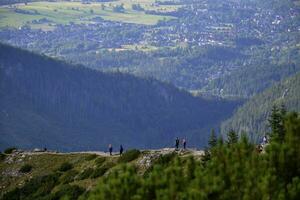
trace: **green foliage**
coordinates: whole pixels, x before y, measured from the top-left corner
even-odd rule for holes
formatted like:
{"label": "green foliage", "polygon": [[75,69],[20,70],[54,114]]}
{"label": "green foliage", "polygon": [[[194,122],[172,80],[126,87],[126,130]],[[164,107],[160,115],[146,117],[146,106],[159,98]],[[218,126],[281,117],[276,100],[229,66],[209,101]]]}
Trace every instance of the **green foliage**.
{"label": "green foliage", "polygon": [[[195,199],[199,200],[216,199],[267,199],[278,200],[283,199],[298,200],[299,196],[300,177],[300,151],[299,147],[300,139],[300,117],[298,113],[283,113],[284,140],[271,140],[262,153],[257,152],[255,145],[243,134],[238,140],[235,136],[228,146],[220,137],[214,147],[207,149],[208,160],[204,157],[200,160],[192,156],[179,156],[175,153],[163,155],[153,161],[151,169],[147,171],[145,176],[141,175],[139,167],[129,163],[122,163],[113,168],[114,160],[107,159],[95,168],[88,168],[80,174],[73,169],[66,171],[32,178],[22,186],[4,194],[2,199],[23,199],[27,200],[36,199],[76,199],[81,195],[80,199],[91,199],[104,200],[108,199],[121,200],[125,199],[142,200],[165,199]],[[86,193],[83,188],[76,186],[83,183],[98,181],[97,187]],[[74,177],[79,177],[85,181],[74,180]],[[103,175],[107,170],[111,170],[104,177]],[[83,156],[85,162],[89,163]]]}
{"label": "green foliage", "polygon": [[116,200],[121,199],[134,199],[138,189],[140,185],[140,179],[136,173],[135,168],[131,166],[125,165],[121,167],[121,170],[117,170],[112,173],[107,177],[106,177],[102,180],[100,180],[99,184],[95,192],[91,193],[88,199],[112,199]]}
{"label": "green foliage", "polygon": [[109,161],[107,162],[106,162],[101,166],[106,168],[109,169],[115,166],[117,164],[115,162]]}
{"label": "green foliage", "polygon": [[139,157],[139,156],[141,152],[139,150],[135,149],[130,149],[132,150],[129,150],[124,153],[119,157],[118,162],[121,163],[126,163],[134,160]]}
{"label": "green foliage", "polygon": [[[107,142],[125,144],[129,141],[137,148],[145,148],[150,146],[157,148],[168,145],[173,138],[173,134],[189,138],[189,146],[204,145],[205,134],[213,124],[220,122],[237,104],[221,100],[209,100],[193,96],[184,90],[180,90],[169,84],[160,82],[151,78],[143,79],[135,77],[122,73],[105,73],[80,66],[76,66],[5,45],[0,44],[0,67],[1,102],[1,106],[5,108],[11,117],[6,117],[6,113],[0,112],[1,124],[6,131],[2,134],[0,146],[4,144],[18,144],[24,148],[33,148],[41,141],[45,141],[44,145],[51,149],[70,151],[79,151],[87,148],[102,149],[107,148]],[[164,140],[157,140],[162,134],[166,136]],[[140,138],[140,140],[128,140],[129,135],[133,138]],[[24,135],[32,142],[26,142]],[[203,134],[195,134],[195,132],[203,132]],[[5,72],[11,70],[11,75]],[[80,134],[85,131],[88,135]],[[113,131],[115,134],[106,134]],[[12,67],[18,65],[18,68]]]}
{"label": "green foliage", "polygon": [[86,158],[86,161],[90,161],[96,159],[97,157],[97,155],[95,154],[90,154],[92,155],[88,155]]}
{"label": "green foliage", "polygon": [[217,142],[217,144],[209,154],[211,158],[206,161],[204,166],[192,157],[183,162],[181,158],[167,159],[168,162],[163,161],[164,165],[158,164],[154,164],[153,169],[145,176],[139,176],[134,167],[126,165],[114,170],[106,177],[101,180],[95,190],[90,193],[87,198],[91,200],[113,199],[117,200],[126,199],[142,200],[165,199],[195,199],[199,200],[216,199],[272,199],[274,200],[287,199],[295,200],[299,198],[300,174],[300,150],[299,146],[300,138],[300,116],[296,113],[287,113],[284,118],[284,128],[285,132],[283,141],[272,140],[270,144],[266,147],[266,153],[260,153],[256,151],[256,145],[250,143],[248,138],[244,134],[238,141],[236,134],[232,134],[230,145],[225,145],[221,142]]}
{"label": "green foliage", "polygon": [[58,171],[65,172],[73,168],[73,165],[72,164],[68,162],[63,162],[65,163],[62,163],[60,167],[59,166]]}
{"label": "green foliage", "polygon": [[278,142],[283,142],[285,136],[284,123],[284,116],[285,118],[286,111],[283,105],[282,105],[280,110],[275,104],[272,109],[271,114],[269,120],[269,126],[271,127],[271,131],[270,136],[272,140],[276,140]]}
{"label": "green foliage", "polygon": [[151,162],[153,162],[152,166],[147,169],[144,175],[145,177],[149,176],[150,172],[152,172],[154,168],[154,166],[160,166],[164,167],[169,165],[177,156],[178,155],[174,152],[166,154],[162,155],[158,155],[160,156]]}
{"label": "green foliage", "polygon": [[78,175],[76,178],[76,179],[81,180],[87,179],[91,177],[94,172],[94,169],[92,168],[87,168],[85,169],[79,174]]}
{"label": "green foliage", "polygon": [[6,154],[10,154],[17,149],[15,148],[17,147],[11,147],[4,150],[5,155]]}
{"label": "green foliage", "polygon": [[216,146],[217,144],[217,137],[215,132],[214,129],[212,129],[210,137],[208,143],[210,148],[212,148]]}
{"label": "green foliage", "polygon": [[53,200],[67,199],[72,200],[78,199],[78,198],[85,190],[85,189],[76,185],[62,185],[59,190],[52,195],[51,195],[50,199]]}
{"label": "green foliage", "polygon": [[173,159],[177,157],[177,155],[174,151],[173,153],[169,153],[164,155],[160,155],[154,162],[155,164],[165,166],[169,164]]}
{"label": "green foliage", "polygon": [[201,158],[201,159],[203,166],[206,166],[206,164],[211,158],[211,154],[210,150],[206,148],[204,151],[204,154]]}
{"label": "green foliage", "polygon": [[[300,110],[299,98],[300,90],[300,72],[295,75],[279,83],[274,85],[260,94],[255,96],[237,110],[231,118],[225,121],[222,125],[222,133],[227,133],[233,127],[239,134],[244,131],[252,137],[251,139],[256,140],[259,136],[263,136],[267,131],[268,133],[270,128],[268,119],[274,105],[276,106],[276,110],[277,116],[281,111],[285,112],[285,109],[289,111],[294,110],[299,112]],[[276,128],[282,129],[282,127],[272,127],[278,129]],[[281,109],[284,104],[286,108]]]}
{"label": "green foliage", "polygon": [[227,144],[229,145],[234,144],[238,142],[238,137],[237,133],[233,130],[230,130],[227,135]]}
{"label": "green foliage", "polygon": [[23,165],[20,169],[19,172],[23,173],[27,173],[31,171],[32,170],[32,166],[28,164]]}
{"label": "green foliage", "polygon": [[60,183],[65,184],[69,183],[74,181],[76,176],[77,176],[79,172],[78,171],[71,169],[73,170],[70,170],[66,172],[61,176],[60,175],[59,181]]}
{"label": "green foliage", "polygon": [[109,166],[103,166],[99,167],[99,166],[94,169],[92,175],[91,173],[91,178],[97,178],[105,174],[105,173],[109,168],[110,170]]}
{"label": "green foliage", "polygon": [[58,184],[59,174],[55,173],[57,174],[53,174],[37,177],[36,177],[32,179],[25,183],[25,185],[20,188],[16,188],[13,190],[5,194],[4,195],[2,199],[4,200],[19,199],[29,200],[34,199],[45,197],[50,194],[50,193],[54,187]]}
{"label": "green foliage", "polygon": [[97,165],[98,166],[102,165],[106,160],[106,158],[104,157],[98,157],[95,161],[95,162]]}

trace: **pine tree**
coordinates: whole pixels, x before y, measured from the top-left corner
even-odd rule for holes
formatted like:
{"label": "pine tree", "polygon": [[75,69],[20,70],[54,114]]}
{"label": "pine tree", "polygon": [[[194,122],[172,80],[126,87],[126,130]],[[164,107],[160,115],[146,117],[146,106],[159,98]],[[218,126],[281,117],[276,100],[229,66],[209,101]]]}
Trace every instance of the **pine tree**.
{"label": "pine tree", "polygon": [[211,158],[211,154],[208,148],[205,148],[204,153],[204,154],[201,159],[202,162],[204,166],[206,166],[206,162],[208,162]]}
{"label": "pine tree", "polygon": [[286,108],[284,104],[281,104],[280,108],[280,112],[281,116],[285,117],[283,116],[285,116],[287,112]]}
{"label": "pine tree", "polygon": [[271,129],[271,135],[270,133],[271,140],[276,141],[282,143],[284,139],[285,134],[284,123],[284,117],[286,114],[286,110],[283,104],[280,109],[275,105],[272,108],[271,114],[269,120],[269,125]]}
{"label": "pine tree", "polygon": [[238,137],[237,133],[233,130],[232,129],[228,132],[227,137],[227,144],[229,145],[234,144],[238,142]]}
{"label": "pine tree", "polygon": [[187,176],[187,179],[188,181],[195,178],[195,167],[196,169],[195,161],[193,157],[189,157],[188,161],[187,162],[187,174],[186,172]]}
{"label": "pine tree", "polygon": [[280,117],[279,132],[279,137],[280,141],[283,141],[285,137],[285,133],[286,133],[284,125],[285,117],[287,112],[284,104],[281,104],[280,111]]}
{"label": "pine tree", "polygon": [[271,129],[271,133],[270,136],[272,140],[276,141],[280,138],[278,138],[279,134],[279,127],[278,129],[280,122],[280,113],[278,107],[275,105],[272,107],[271,114],[268,121],[269,121],[269,125]]}
{"label": "pine tree", "polygon": [[212,148],[216,146],[217,144],[217,138],[215,132],[215,131],[216,130],[212,129],[209,141],[208,143],[210,148]]}

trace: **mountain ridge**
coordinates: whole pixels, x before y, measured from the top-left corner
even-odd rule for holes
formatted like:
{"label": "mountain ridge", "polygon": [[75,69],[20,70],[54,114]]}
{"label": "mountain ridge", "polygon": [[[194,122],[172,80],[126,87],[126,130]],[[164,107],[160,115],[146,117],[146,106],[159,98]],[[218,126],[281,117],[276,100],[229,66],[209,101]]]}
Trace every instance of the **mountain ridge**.
{"label": "mountain ridge", "polygon": [[300,95],[300,73],[297,74],[273,85],[259,94],[251,98],[250,100],[236,110],[232,117],[223,122],[221,126],[222,133],[224,134],[231,129],[233,129],[240,133],[244,131],[249,134],[256,138],[260,136],[265,132],[269,130],[268,123],[268,117],[270,114],[272,106],[275,105],[279,106],[284,105],[288,111],[300,111],[300,101],[299,103]]}
{"label": "mountain ridge", "polygon": [[187,137],[192,141],[194,145],[200,146],[205,143],[210,128],[218,126],[219,122],[232,112],[237,104],[233,102],[218,100],[207,100],[195,97],[166,83],[162,83],[153,79],[143,79],[119,73],[103,73],[80,66],[75,66],[1,44],[0,48],[1,76],[1,130],[4,139],[0,141],[2,148],[19,144],[21,148],[47,147],[60,150],[75,150],[67,148],[70,146],[78,149],[104,149],[110,142],[116,145],[123,144],[138,148],[148,147],[152,148],[169,145],[176,136]]}

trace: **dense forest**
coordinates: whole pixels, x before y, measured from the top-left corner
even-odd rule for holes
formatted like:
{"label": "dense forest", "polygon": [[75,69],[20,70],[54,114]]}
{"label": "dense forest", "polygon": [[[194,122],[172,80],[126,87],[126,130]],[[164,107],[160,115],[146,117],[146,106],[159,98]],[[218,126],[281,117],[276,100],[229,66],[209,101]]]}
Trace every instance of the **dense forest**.
{"label": "dense forest", "polygon": [[195,97],[168,84],[151,79],[142,79],[120,73],[105,73],[79,66],[74,66],[42,56],[4,45],[0,45],[0,81],[1,97],[0,101],[1,109],[1,148],[14,145],[24,148],[45,147],[59,150],[104,149],[110,143],[117,145],[123,144],[128,147],[149,148],[168,146],[172,145],[173,139],[177,136],[185,137],[189,140],[190,145],[200,147],[204,145],[211,127],[217,127],[224,118],[228,117],[238,103],[220,100],[208,100]]}
{"label": "dense forest", "polygon": [[[299,147],[300,117],[298,113],[289,113],[273,112],[270,119],[271,130],[268,135],[269,140],[265,142],[259,147],[249,141],[246,135],[239,137],[234,131],[230,131],[225,138],[218,138],[212,133],[205,153],[203,157],[184,156],[182,151],[177,151],[157,157],[149,167],[142,174],[138,166],[140,159],[143,155],[137,150],[131,150],[118,158],[118,164],[104,175],[103,168],[108,158],[97,158],[95,162],[101,170],[96,176],[90,167],[89,171],[77,172],[70,163],[65,163],[52,173],[38,177],[34,177],[23,185],[8,192],[3,195],[3,200],[20,199],[45,199],[49,200],[62,199],[76,199],[105,200],[109,199],[120,200],[133,200],[174,199],[183,200],[187,199],[206,200],[259,199],[267,199],[278,200],[283,199],[298,200],[300,196],[300,151]],[[86,189],[83,184],[74,184],[74,176],[79,177],[84,180],[89,180],[88,177],[98,177],[97,185],[91,189]],[[89,155],[89,160],[96,158]]]}
{"label": "dense forest", "polygon": [[269,130],[267,116],[269,115],[273,105],[279,106],[284,105],[287,110],[291,110],[300,111],[300,75],[299,73],[283,81],[274,85],[263,92],[257,95],[252,98],[237,110],[231,118],[222,123],[222,130],[224,134],[231,129],[233,129],[240,133],[244,131],[251,135],[255,138],[262,135]]}
{"label": "dense forest", "polygon": [[300,51],[298,47],[295,48],[291,47],[290,50],[280,50],[276,53],[269,51],[268,53],[261,50],[258,50],[253,60],[251,64],[245,66],[241,65],[241,67],[231,73],[215,79],[208,83],[208,85],[204,87],[204,91],[209,91],[214,94],[217,95],[248,97],[255,95],[263,91],[271,86],[275,83],[280,81],[299,72],[299,61],[299,57]]}
{"label": "dense forest", "polygon": [[169,82],[178,87],[190,90],[197,90],[201,93],[227,97],[235,97],[248,98],[261,92],[275,83],[300,71],[300,62],[299,58],[300,52],[298,47],[292,48],[288,50],[279,50],[275,52],[268,51],[267,48],[257,49],[253,48],[252,52],[245,50],[245,47],[218,47],[208,45],[204,47],[195,47],[157,50],[153,52],[143,52],[133,51],[115,52],[103,51],[97,55],[92,54],[75,56],[70,59],[77,63],[84,63],[94,68],[101,69],[107,71],[120,71],[135,74],[140,76],[153,77]]}

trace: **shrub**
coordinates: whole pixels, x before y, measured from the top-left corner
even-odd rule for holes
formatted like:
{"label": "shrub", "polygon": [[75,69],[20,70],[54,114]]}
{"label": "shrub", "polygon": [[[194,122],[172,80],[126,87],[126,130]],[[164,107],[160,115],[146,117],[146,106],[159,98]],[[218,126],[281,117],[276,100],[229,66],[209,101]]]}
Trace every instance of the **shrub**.
{"label": "shrub", "polygon": [[102,165],[106,160],[105,157],[100,157],[96,159],[95,162],[98,166]]}
{"label": "shrub", "polygon": [[6,155],[2,153],[0,153],[0,161],[3,161],[5,159]]}
{"label": "shrub", "polygon": [[102,167],[109,169],[115,166],[116,164],[113,162],[107,162],[103,164]]}
{"label": "shrub", "polygon": [[55,195],[51,195],[51,198],[49,199],[78,199],[79,196],[85,191],[84,188],[80,187],[76,185],[72,185],[66,184],[68,185],[63,185],[58,191],[53,194]]}
{"label": "shrub", "polygon": [[59,171],[64,172],[69,170],[73,168],[73,165],[71,163],[65,162],[63,163],[62,163],[60,167],[58,169]]}
{"label": "shrub", "polygon": [[31,171],[32,170],[32,166],[28,164],[23,165],[20,169],[19,172],[23,173],[27,173]]}
{"label": "shrub", "polygon": [[58,183],[59,176],[58,172],[53,174],[36,177],[27,182],[26,182],[24,186],[20,188],[16,188],[13,190],[5,194],[2,198],[3,200],[20,199],[40,199],[46,197]]}
{"label": "shrub", "polygon": [[76,176],[76,174],[77,176],[79,172],[75,170],[70,170],[68,171],[61,176],[59,180],[61,182],[59,183],[66,184],[72,182],[73,182]]}
{"label": "shrub", "polygon": [[177,154],[173,152],[173,153],[166,154],[164,155],[160,155],[156,161],[154,161],[154,164],[166,165],[172,161],[177,155]]}
{"label": "shrub", "polygon": [[165,154],[166,155],[161,155],[155,160],[154,160],[152,165],[148,168],[144,174],[144,177],[148,177],[149,175],[153,170],[153,166],[158,165],[164,166],[168,166],[168,165],[177,155],[174,151],[173,153]]}
{"label": "shrub", "polygon": [[91,175],[91,178],[96,178],[101,176],[105,174],[105,172],[110,168],[108,166],[104,166],[102,167],[97,167],[93,172]]}
{"label": "shrub", "polygon": [[97,156],[96,154],[91,154],[86,157],[86,161],[90,161],[95,159]]}
{"label": "shrub", "polygon": [[16,147],[11,147],[4,150],[5,155],[6,154],[11,154],[15,149],[16,151]]}
{"label": "shrub", "polygon": [[92,177],[90,176],[94,173],[94,169],[92,168],[88,168],[86,169],[78,175],[76,179],[81,180],[88,179],[86,178]]}
{"label": "shrub", "polygon": [[138,158],[141,152],[140,151],[136,149],[131,149],[133,150],[129,150],[127,151],[119,157],[118,162],[120,163],[124,163],[129,162],[136,159],[137,158]]}

